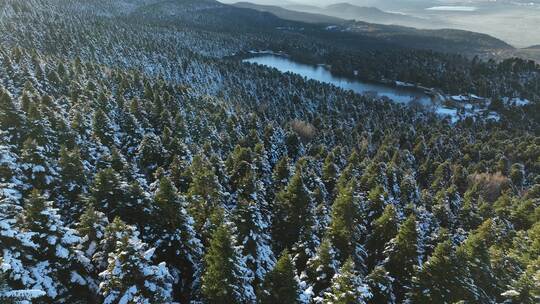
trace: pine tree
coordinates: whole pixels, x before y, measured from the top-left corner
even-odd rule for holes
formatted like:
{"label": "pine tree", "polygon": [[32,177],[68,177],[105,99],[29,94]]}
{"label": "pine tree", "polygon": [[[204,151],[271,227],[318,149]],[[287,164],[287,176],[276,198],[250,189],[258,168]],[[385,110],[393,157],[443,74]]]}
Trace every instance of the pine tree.
{"label": "pine tree", "polygon": [[189,186],[191,182],[191,176],[189,170],[189,164],[183,159],[179,157],[175,154],[170,166],[170,178],[178,190],[182,193],[187,193]]}
{"label": "pine tree", "polygon": [[158,136],[152,133],[147,133],[143,138],[137,150],[137,157],[139,165],[142,171],[148,176],[152,176],[152,175],[158,167],[162,166],[165,153],[161,141]]}
{"label": "pine tree", "polygon": [[109,255],[109,260],[107,269],[100,274],[102,281],[99,287],[100,291],[104,298],[103,303],[164,303],[173,303],[172,298],[172,283],[173,279],[165,263],[163,262],[157,265],[151,263],[151,261],[155,248],[148,249],[146,244],[141,242],[135,235],[126,234],[117,241],[114,251]]}
{"label": "pine tree", "polygon": [[383,187],[379,185],[369,191],[367,203],[367,211],[366,209],[367,217],[367,222],[370,223],[380,217],[384,211],[385,208],[388,203],[388,194]]}
{"label": "pine tree", "polygon": [[251,303],[255,303],[255,295],[251,283],[253,279],[249,274],[251,273],[246,267],[245,262],[241,255],[240,250],[236,245],[229,229],[226,225],[222,225],[214,231],[207,253],[204,258],[204,271],[202,277],[202,295],[205,302],[211,304],[218,304]]}
{"label": "pine tree", "polygon": [[397,217],[397,213],[393,205],[387,205],[382,215],[372,223],[372,231],[367,240],[366,247],[366,251],[369,253],[367,257],[367,263],[368,269],[372,269],[374,266],[383,261],[384,255],[383,254],[386,244],[396,236],[398,232],[398,227],[399,221]]}
{"label": "pine tree", "polygon": [[454,303],[465,300],[475,302],[470,296],[473,290],[467,290],[474,287],[474,283],[468,273],[466,266],[463,262],[463,257],[458,255],[449,240],[438,244],[430,258],[417,271],[413,279],[413,286],[411,292],[411,300],[415,303]]}
{"label": "pine tree", "polygon": [[383,266],[376,266],[372,271],[366,278],[366,280],[372,295],[371,300],[372,303],[386,303],[390,304],[397,303],[393,288],[394,280],[386,270]]}
{"label": "pine tree", "polygon": [[300,293],[299,285],[295,278],[295,272],[294,265],[288,252],[284,251],[273,269],[267,273],[260,289],[258,293],[258,303],[263,304],[283,303],[298,304],[300,303],[299,299]]}
{"label": "pine tree", "polygon": [[338,269],[337,261],[335,251],[331,243],[328,239],[324,239],[319,247],[315,256],[308,261],[305,275],[302,276],[312,288],[312,291],[315,297],[313,300],[318,303],[322,301],[324,293],[328,291],[331,286],[331,281],[335,274],[337,273]]}
{"label": "pine tree", "polygon": [[86,182],[85,170],[78,150],[71,151],[64,147],[60,150],[60,158],[58,162],[59,168],[60,166],[59,189],[60,193],[64,200],[65,205],[62,208],[62,213],[67,214],[70,212],[81,211],[79,210],[74,210],[74,203],[78,200],[80,195],[86,190]]}
{"label": "pine tree", "polygon": [[361,247],[361,236],[363,228],[361,222],[359,209],[353,193],[353,184],[348,187],[340,189],[339,193],[332,207],[331,220],[328,230],[328,237],[336,249],[338,260],[343,262],[350,257],[357,263],[363,263],[365,253],[362,245]]}
{"label": "pine tree", "polygon": [[80,298],[85,298],[91,301],[98,301],[99,277],[99,272],[105,268],[105,260],[101,269],[96,259],[94,261],[94,255],[100,250],[99,246],[105,236],[106,229],[109,223],[105,215],[97,210],[90,203],[87,207],[76,224],[76,228],[81,237],[81,241],[75,248],[75,255],[78,262],[78,269],[75,269],[75,273],[78,274],[77,280],[80,284],[79,288],[73,285],[72,292]]}
{"label": "pine tree", "polygon": [[325,184],[328,193],[332,194],[334,190],[337,181],[338,169],[335,163],[335,157],[334,155],[331,151],[327,156],[324,162],[322,170],[322,178]]}
{"label": "pine tree", "polygon": [[92,124],[93,132],[94,136],[104,145],[110,147],[114,146],[115,140],[114,129],[108,116],[101,109],[97,109],[94,113]]}
{"label": "pine tree", "polygon": [[238,205],[235,215],[236,225],[238,232],[238,237],[243,248],[242,252],[246,260],[247,267],[254,273],[254,280],[253,285],[258,286],[262,281],[268,271],[274,267],[275,259],[271,246],[271,238],[269,234],[269,227],[267,219],[264,218],[258,205],[252,201],[241,200]]}
{"label": "pine tree", "polygon": [[287,182],[289,178],[290,173],[289,170],[288,158],[286,157],[282,157],[278,162],[274,168],[272,177],[274,186],[276,190],[280,190],[287,185]]}
{"label": "pine tree", "polygon": [[111,168],[99,171],[94,178],[93,184],[91,188],[89,199],[91,203],[95,204],[96,208],[106,214],[110,220],[118,216],[122,217],[124,214],[126,199],[127,185],[118,173]]}
{"label": "pine tree", "polygon": [[208,240],[211,233],[207,229],[211,215],[222,205],[222,187],[210,163],[202,156],[199,155],[194,157],[193,161],[190,168],[191,176],[191,183],[188,190],[189,211],[194,218],[196,232],[200,235],[203,240]]}
{"label": "pine tree", "polygon": [[493,220],[489,219],[484,222],[479,228],[469,235],[465,241],[458,247],[457,251],[458,255],[462,256],[471,275],[477,290],[473,296],[478,303],[488,303],[494,300],[494,296],[499,296],[503,291],[497,288],[490,258],[488,242],[493,239],[492,230]]}
{"label": "pine tree", "polygon": [[362,281],[361,276],[355,269],[355,266],[353,260],[349,258],[345,262],[339,271],[332,279],[332,284],[331,291],[326,293],[324,303],[333,304],[366,304],[371,297],[371,294],[367,285]]}
{"label": "pine tree", "polygon": [[[103,218],[104,223],[108,222],[108,224],[105,228],[104,233],[101,237],[98,237],[99,241],[97,248],[93,249],[92,262],[95,267],[97,275],[98,274],[106,270],[108,266],[108,260],[109,254],[113,253],[116,248],[117,243],[121,242],[122,239],[127,238],[137,233],[134,226],[129,226],[118,217],[115,217],[113,221],[109,222],[106,218]],[[94,216],[100,217],[102,213],[98,213]],[[101,227],[93,227],[93,229],[101,229]]]}
{"label": "pine tree", "polygon": [[277,250],[291,248],[294,243],[297,242],[303,230],[310,226],[310,212],[311,198],[310,194],[305,186],[301,170],[299,170],[291,179],[287,187],[278,194],[274,206],[274,221],[272,225],[272,233],[274,240],[278,242]]}
{"label": "pine tree", "polygon": [[38,189],[42,191],[49,190],[54,179],[51,175],[52,173],[44,147],[38,145],[37,141],[31,138],[27,138],[24,143],[21,152],[21,159],[24,176],[26,183],[25,190],[34,189]]}
{"label": "pine tree", "polygon": [[[31,258],[33,253],[33,248],[38,246],[31,241],[31,233],[20,230],[20,223],[17,223],[17,216],[23,211],[19,205],[7,198],[2,198],[0,201],[0,248],[2,248],[0,259],[0,301],[3,303],[15,303],[25,300],[30,300],[32,297],[25,297],[26,291],[19,288],[35,289],[35,295],[44,296],[45,292],[37,287],[31,286],[32,276],[31,269],[26,268],[31,265],[27,258]],[[22,285],[21,281],[22,275],[26,279]]]}
{"label": "pine tree", "polygon": [[411,281],[414,274],[414,269],[419,263],[419,259],[418,236],[416,228],[416,219],[414,215],[410,215],[400,227],[397,235],[390,243],[385,251],[387,258],[385,262],[385,267],[394,279],[394,289],[397,301],[400,302],[404,300],[407,293],[411,286]]}
{"label": "pine tree", "polygon": [[187,211],[187,204],[185,198],[180,196],[169,178],[163,177],[159,181],[159,186],[154,197],[155,210],[153,214],[155,221],[153,243],[156,247],[158,260],[166,261],[171,269],[177,283],[175,289],[179,291],[181,299],[186,302],[190,300],[193,289],[197,288],[197,277],[200,276],[202,252],[202,245],[195,232],[193,225],[193,220]]}
{"label": "pine tree", "polygon": [[[34,290],[30,289],[22,290],[15,290],[10,288],[7,284],[7,280],[5,274],[2,272],[0,272],[0,299],[1,303],[7,304],[30,303],[34,299],[43,297],[46,293],[41,290]],[[3,265],[1,257],[0,259],[0,266]]]}
{"label": "pine tree", "polygon": [[35,251],[32,254],[25,257],[23,262],[27,267],[23,269],[19,268],[15,271],[21,271],[16,274],[11,275],[19,278],[25,284],[30,287],[40,289],[46,291],[49,301],[68,301],[73,294],[69,293],[69,288],[73,274],[69,271],[74,268],[74,255],[73,247],[79,243],[80,239],[74,230],[67,228],[58,215],[57,210],[53,208],[51,202],[46,200],[36,189],[25,202],[25,206],[20,221],[21,231],[26,232],[34,246]]}
{"label": "pine tree", "polygon": [[14,102],[9,93],[0,86],[0,130],[8,131],[10,136],[12,136],[12,143],[16,143],[21,137],[23,133],[24,117],[21,112],[17,108]]}
{"label": "pine tree", "polygon": [[461,199],[457,191],[456,187],[453,185],[445,189],[440,190],[435,197],[435,203],[433,207],[433,213],[439,221],[440,225],[445,228],[449,229],[455,227],[456,218],[460,208],[461,208]]}

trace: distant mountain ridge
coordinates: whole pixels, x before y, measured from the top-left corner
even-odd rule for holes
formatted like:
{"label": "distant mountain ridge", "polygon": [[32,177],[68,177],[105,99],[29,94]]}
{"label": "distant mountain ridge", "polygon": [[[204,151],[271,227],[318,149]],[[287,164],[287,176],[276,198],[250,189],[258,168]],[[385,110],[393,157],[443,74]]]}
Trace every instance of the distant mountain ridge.
{"label": "distant mountain ridge", "polygon": [[261,5],[255,4],[248,2],[240,2],[233,4],[236,7],[242,8],[253,9],[259,11],[268,12],[273,14],[282,19],[304,22],[309,23],[340,23],[344,21],[343,19],[331,16],[321,14],[304,12],[296,11],[283,8],[278,6],[266,5]]}
{"label": "distant mountain ridge", "polygon": [[375,7],[369,6],[371,7],[358,6],[348,3],[338,3],[327,6],[322,9],[326,14],[346,19],[352,19],[362,21],[385,24],[396,24],[414,26],[424,25],[426,21],[420,18],[415,17],[403,14],[387,12]]}
{"label": "distant mountain ridge", "polygon": [[[307,22],[306,19],[312,18],[309,23],[331,23],[335,26],[322,32],[335,32],[329,36],[321,32],[322,27],[317,29],[320,35],[324,35],[328,38],[337,41],[344,39],[342,43],[349,44],[354,43],[349,39],[358,40],[369,38],[365,43],[379,44],[393,44],[400,47],[420,49],[429,49],[446,53],[458,53],[470,55],[474,54],[498,52],[500,50],[510,50],[514,48],[503,41],[488,35],[467,31],[450,29],[434,30],[419,29],[397,25],[382,24],[373,22],[348,20],[329,17],[323,14],[305,13],[289,10],[276,6],[265,6],[244,2],[234,4],[236,8],[249,9],[269,13],[279,18],[295,22]],[[330,5],[328,11],[334,9],[359,8],[349,4]],[[369,11],[378,12],[384,15],[388,14],[375,8],[360,8]],[[346,36],[349,34],[359,35],[355,38]],[[391,15],[402,16],[399,14],[389,14]],[[303,27],[299,23],[297,27]]]}

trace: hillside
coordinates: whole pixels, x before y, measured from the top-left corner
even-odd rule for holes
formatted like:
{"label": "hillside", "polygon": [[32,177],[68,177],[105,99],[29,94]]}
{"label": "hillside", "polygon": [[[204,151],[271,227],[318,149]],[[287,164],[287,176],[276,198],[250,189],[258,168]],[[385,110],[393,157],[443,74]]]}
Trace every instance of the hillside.
{"label": "hillside", "polygon": [[431,28],[430,21],[410,16],[404,14],[392,13],[387,12],[375,7],[366,7],[358,6],[347,3],[337,3],[322,8],[318,11],[324,14],[350,20],[350,19],[372,23],[385,24],[389,24],[407,26],[425,28],[423,27]]}
{"label": "hillside", "polygon": [[261,5],[254,4],[247,2],[239,2],[234,4],[236,7],[252,9],[259,11],[268,12],[282,19],[302,22],[309,23],[327,23],[331,24],[344,22],[344,20],[339,18],[333,17],[326,15],[300,12],[286,9],[277,6]]}
{"label": "hillside", "polygon": [[[271,14],[208,1],[117,0],[3,0],[0,9],[0,303],[18,303],[265,304],[382,303],[535,303],[538,298],[540,218],[540,117],[539,66],[518,58],[497,62],[404,47],[348,31],[334,33],[325,26],[283,20]],[[360,68],[375,79],[431,81],[442,89],[489,96],[489,112],[453,120],[418,105],[407,106],[369,95],[360,95],[292,74],[240,62],[237,56],[251,50],[287,48],[288,54],[332,61],[332,67]]]}
{"label": "hillside", "polygon": [[344,29],[358,34],[376,38],[410,48],[430,49],[442,52],[470,54],[486,52],[487,53],[515,49],[503,41],[488,35],[466,31],[449,29],[433,30],[427,30],[395,26],[389,26],[373,24],[362,22],[357,22],[343,26]]}

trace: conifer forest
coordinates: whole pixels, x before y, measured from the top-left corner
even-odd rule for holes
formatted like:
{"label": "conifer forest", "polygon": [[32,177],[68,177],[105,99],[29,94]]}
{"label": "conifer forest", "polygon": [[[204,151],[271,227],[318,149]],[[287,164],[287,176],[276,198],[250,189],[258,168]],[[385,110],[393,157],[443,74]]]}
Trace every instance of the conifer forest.
{"label": "conifer forest", "polygon": [[[211,0],[0,0],[0,303],[207,304],[264,304],[473,303],[540,304],[540,64],[521,58],[490,58],[484,50],[476,55],[395,44],[391,39],[344,30],[331,32],[326,26],[283,20],[271,14],[231,6]],[[304,63],[328,63],[334,73],[348,75],[359,69],[362,80],[376,82],[401,81],[435,89],[442,94],[482,96],[487,102],[485,110],[449,118],[426,106],[399,103],[371,94],[358,94],[333,85],[239,60],[253,50],[279,50]],[[410,38],[430,42],[427,37]]]}

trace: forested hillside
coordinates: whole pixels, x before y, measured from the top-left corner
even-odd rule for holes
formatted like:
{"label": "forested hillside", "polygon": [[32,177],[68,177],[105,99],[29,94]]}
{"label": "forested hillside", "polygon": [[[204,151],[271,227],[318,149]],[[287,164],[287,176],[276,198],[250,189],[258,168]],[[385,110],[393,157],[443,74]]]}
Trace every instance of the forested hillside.
{"label": "forested hillside", "polygon": [[[514,64],[475,62],[473,66],[488,66],[474,74],[497,90],[497,96],[518,95],[524,87],[532,103],[524,107],[498,104],[499,121],[471,118],[453,123],[427,110],[360,95],[296,76],[225,58],[248,50],[285,44],[294,49],[293,41],[321,56],[335,52],[346,53],[347,48],[316,34],[276,31],[275,22],[297,26],[267,14],[222,5],[213,1],[99,0],[0,0],[0,217],[0,303],[459,303],[537,303],[540,299],[540,152],[538,87],[532,86],[539,72],[536,65],[514,59]],[[401,57],[390,52],[375,53],[383,68]],[[474,63],[464,57],[426,51],[442,61],[457,56],[463,65]],[[404,53],[423,59],[423,51],[409,50]],[[459,66],[446,60],[448,70],[457,71]],[[406,63],[393,68],[411,68]],[[512,83],[502,89],[496,84]]]}

